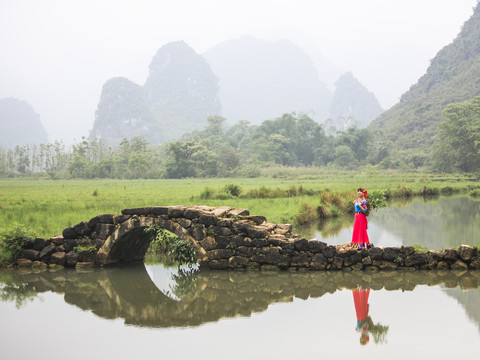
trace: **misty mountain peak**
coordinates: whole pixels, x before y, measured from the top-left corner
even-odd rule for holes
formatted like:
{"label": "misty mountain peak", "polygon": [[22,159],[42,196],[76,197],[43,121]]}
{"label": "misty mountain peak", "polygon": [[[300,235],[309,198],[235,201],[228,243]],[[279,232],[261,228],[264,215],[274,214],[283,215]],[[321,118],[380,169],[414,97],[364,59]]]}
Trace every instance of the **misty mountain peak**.
{"label": "misty mountain peak", "polygon": [[17,145],[33,144],[48,143],[47,134],[40,120],[40,116],[36,113],[31,105],[24,101],[11,97],[0,99],[0,145],[8,147],[13,147]]}
{"label": "misty mountain peak", "polygon": [[354,77],[352,72],[347,72],[340,76],[335,83],[335,89],[330,109],[330,118],[338,129],[343,129],[353,126],[361,128],[368,126],[376,117],[380,115],[383,111],[375,95],[371,92]]}

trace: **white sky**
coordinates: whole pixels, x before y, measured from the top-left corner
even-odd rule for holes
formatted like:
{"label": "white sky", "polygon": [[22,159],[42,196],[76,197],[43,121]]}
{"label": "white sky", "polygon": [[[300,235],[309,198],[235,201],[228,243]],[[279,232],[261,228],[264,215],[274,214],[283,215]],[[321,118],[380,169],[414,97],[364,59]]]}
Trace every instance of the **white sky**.
{"label": "white sky", "polygon": [[316,63],[323,55],[341,72],[351,71],[370,91],[374,92],[383,107],[387,109],[396,103],[401,95],[425,73],[430,61],[441,48],[449,44],[459,32],[463,23],[471,16],[477,0],[308,0],[156,0],[0,0],[0,98],[12,96],[29,102],[39,114],[51,141],[62,138],[67,144],[87,135],[93,124],[94,115],[103,84],[112,77],[123,76],[141,85],[145,83],[151,58],[161,46],[171,41],[184,40],[200,55],[218,43],[245,35],[249,35],[268,40],[289,39],[304,49]]}

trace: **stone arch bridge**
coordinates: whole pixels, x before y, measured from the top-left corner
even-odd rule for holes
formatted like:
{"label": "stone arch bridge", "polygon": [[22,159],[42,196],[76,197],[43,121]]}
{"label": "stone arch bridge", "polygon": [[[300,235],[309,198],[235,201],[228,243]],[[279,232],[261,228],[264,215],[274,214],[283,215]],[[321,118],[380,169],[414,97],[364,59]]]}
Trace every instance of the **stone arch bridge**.
{"label": "stone arch bridge", "polygon": [[[237,209],[230,207],[185,206],[156,206],[150,207],[123,209],[121,215],[109,214],[100,215],[71,227],[64,229],[62,233],[49,239],[37,238],[30,248],[23,250],[22,257],[16,264],[21,267],[64,266],[77,268],[136,262],[143,261],[152,237],[144,231],[148,227],[157,226],[175,234],[180,238],[192,244],[195,249],[197,260],[201,267],[213,269],[257,269],[362,270],[370,270],[406,268],[411,269],[455,269],[464,270],[480,268],[480,258],[477,247],[463,245],[458,249],[447,249],[442,252],[431,250],[427,252],[415,251],[414,247],[388,248],[377,247],[359,250],[346,246],[333,246],[314,239],[308,240],[292,233],[292,226],[288,224],[279,224],[268,222],[264,216],[251,215],[247,209]],[[79,250],[78,245],[91,245],[89,250]]]}

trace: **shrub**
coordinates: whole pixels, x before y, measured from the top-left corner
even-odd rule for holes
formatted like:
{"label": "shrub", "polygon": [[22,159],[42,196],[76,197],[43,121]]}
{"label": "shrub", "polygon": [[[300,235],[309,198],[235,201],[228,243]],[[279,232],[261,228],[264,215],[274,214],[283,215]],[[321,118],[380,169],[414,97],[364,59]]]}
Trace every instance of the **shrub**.
{"label": "shrub", "polygon": [[231,195],[235,197],[238,197],[242,191],[239,185],[233,184],[226,184],[224,188],[224,192]]}
{"label": "shrub", "polygon": [[14,263],[21,255],[23,249],[34,242],[35,236],[32,232],[17,224],[15,224],[12,228],[5,230],[0,233],[0,265],[8,265]]}
{"label": "shrub", "polygon": [[316,213],[315,208],[307,203],[302,203],[300,212],[295,216],[295,221],[297,225],[301,225],[308,224],[314,221],[316,216]]}
{"label": "shrub", "polygon": [[192,264],[196,263],[196,253],[192,244],[182,239],[178,238],[178,236],[168,231],[156,226],[151,226],[144,231],[152,237],[152,241],[148,251],[157,253],[162,252],[172,256],[174,260],[180,264]]}

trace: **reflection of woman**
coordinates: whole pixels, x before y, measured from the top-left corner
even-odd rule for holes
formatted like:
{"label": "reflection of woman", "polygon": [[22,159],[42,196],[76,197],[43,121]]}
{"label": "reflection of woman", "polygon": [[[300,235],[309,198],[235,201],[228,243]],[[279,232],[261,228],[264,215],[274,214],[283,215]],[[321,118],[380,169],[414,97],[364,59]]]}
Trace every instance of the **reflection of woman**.
{"label": "reflection of woman", "polygon": [[353,229],[352,242],[352,247],[360,249],[364,247],[367,248],[370,246],[369,238],[367,232],[368,223],[366,218],[367,208],[367,191],[363,188],[357,188],[357,198],[354,202],[355,210],[355,216]]}
{"label": "reflection of woman", "polygon": [[356,289],[352,291],[353,295],[357,321],[356,331],[361,333],[360,339],[360,343],[363,345],[367,344],[369,340],[369,332],[370,324],[368,315],[369,309],[368,299],[370,293],[370,289],[363,289],[360,285]]}

